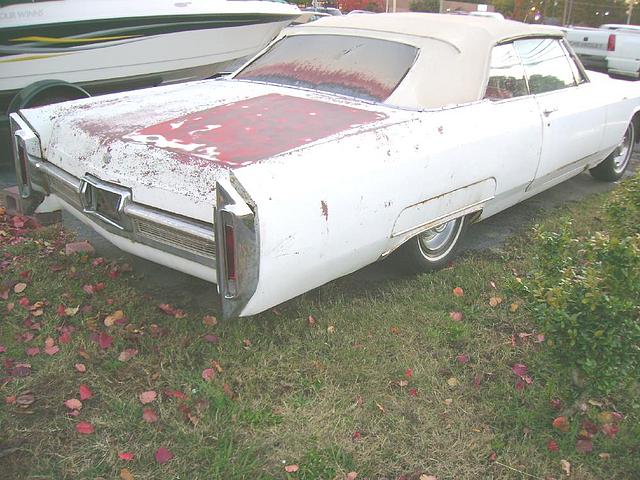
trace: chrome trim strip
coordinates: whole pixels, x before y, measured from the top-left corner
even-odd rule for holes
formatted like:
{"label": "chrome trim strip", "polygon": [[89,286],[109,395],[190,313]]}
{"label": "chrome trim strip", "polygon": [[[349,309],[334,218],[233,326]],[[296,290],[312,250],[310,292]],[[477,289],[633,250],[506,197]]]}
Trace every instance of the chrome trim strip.
{"label": "chrome trim strip", "polygon": [[188,220],[175,217],[170,217],[148,208],[134,203],[130,203],[124,206],[124,213],[133,218],[138,219],[163,226],[169,228],[180,231],[203,240],[209,241],[213,241],[214,235],[213,227],[209,229],[196,224]]}
{"label": "chrome trim strip", "polygon": [[428,221],[418,225],[393,234],[392,234],[391,238],[395,238],[416,230],[418,230],[431,225],[436,225],[444,219],[448,217],[451,217],[463,212],[471,213],[470,210],[474,209],[491,200],[495,197],[493,196],[484,199],[468,205],[447,213]]}
{"label": "chrome trim strip", "polygon": [[[79,195],[80,193],[81,182],[80,180],[48,162],[39,159],[37,160],[30,160],[34,168],[50,177],[54,178],[65,185]],[[47,193],[50,193],[49,189],[47,184]]]}

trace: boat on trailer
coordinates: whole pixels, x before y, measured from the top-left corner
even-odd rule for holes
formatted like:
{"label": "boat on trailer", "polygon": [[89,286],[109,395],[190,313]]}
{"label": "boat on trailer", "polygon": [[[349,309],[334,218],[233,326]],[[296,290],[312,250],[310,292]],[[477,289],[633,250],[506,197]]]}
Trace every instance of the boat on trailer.
{"label": "boat on trailer", "polygon": [[[37,82],[67,83],[79,87],[91,95],[210,77],[238,65],[242,60],[255,54],[301,13],[297,6],[273,1],[247,0],[52,0],[46,1],[0,0],[0,113],[4,114],[12,106],[20,108],[32,106],[16,100],[22,91]],[[49,89],[49,100],[59,100],[60,95],[51,94],[55,89]],[[39,99],[35,104],[48,103]]]}

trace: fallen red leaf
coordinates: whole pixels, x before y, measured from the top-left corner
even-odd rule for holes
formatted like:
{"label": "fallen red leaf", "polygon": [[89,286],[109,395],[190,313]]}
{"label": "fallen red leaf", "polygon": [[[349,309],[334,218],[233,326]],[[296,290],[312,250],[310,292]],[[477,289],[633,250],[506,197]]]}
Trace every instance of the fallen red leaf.
{"label": "fallen red leaf", "polygon": [[73,410],[80,410],[82,407],[82,402],[77,399],[73,398],[65,401],[64,404],[68,409]]}
{"label": "fallen red leaf", "polygon": [[361,439],[361,432],[357,431],[354,431],[352,435],[352,440],[357,441]]}
{"label": "fallen red leaf", "polygon": [[603,424],[601,428],[603,433],[608,437],[614,439],[616,436],[619,431],[619,427],[617,425],[613,424]]}
{"label": "fallen red leaf", "polygon": [[207,381],[211,381],[216,375],[216,371],[212,368],[207,368],[203,370],[201,375],[204,380]]}
{"label": "fallen red leaf", "polygon": [[299,466],[295,464],[291,464],[293,465],[286,465],[284,468],[287,473],[294,473],[298,471],[299,470]]}
{"label": "fallen red leaf", "polygon": [[556,441],[554,440],[549,440],[547,443],[547,447],[548,451],[555,452],[559,451],[559,447]]}
{"label": "fallen red leaf", "polygon": [[164,390],[163,393],[166,396],[171,397],[177,399],[184,400],[188,398],[186,394],[181,391],[177,390]]}
{"label": "fallen red leaf", "polygon": [[227,397],[233,400],[234,398],[235,400],[235,393],[230,386],[226,383],[224,383],[223,387],[223,391]]}
{"label": "fallen red leaf", "polygon": [[155,457],[156,461],[160,464],[164,464],[171,460],[173,458],[173,454],[166,448],[164,447],[160,447],[155,453]]}
{"label": "fallen red leaf", "polygon": [[112,346],[113,341],[113,337],[109,335],[105,332],[101,332],[98,337],[98,342],[99,346],[103,349],[107,349]]}
{"label": "fallen red leaf", "polygon": [[453,311],[449,312],[449,314],[450,318],[454,321],[458,321],[456,322],[462,321],[463,317],[463,316],[462,312],[458,311]]}
{"label": "fallen red leaf", "polygon": [[56,310],[56,314],[61,317],[65,317],[66,315],[66,308],[63,304],[59,304],[58,308]]}
{"label": "fallen red leaf", "polygon": [[455,287],[453,290],[453,294],[457,297],[462,297],[464,294],[464,292],[462,288],[460,287]]}
{"label": "fallen red leaf", "polygon": [[128,348],[123,351],[119,354],[118,359],[119,361],[126,362],[138,354],[138,349]]}
{"label": "fallen red leaf", "polygon": [[418,391],[417,393],[417,388],[411,388],[409,391],[409,395],[413,397],[417,397]]}
{"label": "fallen red leaf", "polygon": [[457,361],[462,364],[465,364],[469,362],[469,356],[465,354],[461,354],[456,357]]}
{"label": "fallen red leaf", "polygon": [[76,431],[81,434],[90,434],[94,433],[95,429],[94,429],[93,425],[87,422],[80,422],[75,425],[75,427]]}
{"label": "fallen red leaf", "polygon": [[79,390],[80,400],[84,401],[89,399],[92,398],[93,394],[89,387],[84,384],[79,385]]}
{"label": "fallen red leaf", "polygon": [[16,403],[21,406],[26,407],[34,403],[35,401],[35,395],[31,392],[26,392],[16,397]]}
{"label": "fallen red leaf", "polygon": [[148,423],[152,423],[157,422],[159,418],[157,414],[153,409],[149,408],[145,408],[144,407],[142,416],[144,421]]}
{"label": "fallen red leaf", "polygon": [[25,377],[31,375],[31,366],[30,364],[22,363],[17,363],[14,367],[9,370],[9,375],[16,377]]}
{"label": "fallen red leaf", "polygon": [[123,453],[118,453],[118,458],[122,459],[123,460],[130,461],[134,459],[135,457],[134,453],[132,452],[121,452]]}
{"label": "fallen red leaf", "polygon": [[310,326],[314,326],[317,324],[317,320],[316,319],[313,315],[309,315],[307,321],[308,325]]}
{"label": "fallen red leaf", "polygon": [[562,432],[568,432],[570,429],[570,425],[568,420],[566,416],[562,416],[555,418],[552,423],[553,427]]}
{"label": "fallen red leaf", "polygon": [[157,393],[154,391],[146,391],[141,393],[140,393],[138,398],[142,404],[147,404],[153,402],[157,397]]}
{"label": "fallen red leaf", "polygon": [[30,347],[25,350],[26,355],[32,357],[37,355],[40,353],[40,349],[37,347]]}
{"label": "fallen red leaf", "polygon": [[219,343],[219,338],[217,335],[211,334],[207,334],[203,336],[203,338],[204,340],[210,343],[215,344]]}
{"label": "fallen red leaf", "polygon": [[489,454],[488,459],[488,460],[490,463],[496,461],[497,457],[497,453],[494,451],[493,451]]}
{"label": "fallen red leaf", "polygon": [[182,318],[186,317],[186,313],[182,310],[176,308],[169,304],[160,304],[159,303],[158,308],[166,314],[175,318]]}
{"label": "fallen red leaf", "polygon": [[28,307],[30,304],[30,302],[28,298],[27,297],[23,297],[17,302],[23,307]]}
{"label": "fallen red leaf", "polygon": [[562,402],[560,399],[554,398],[549,401],[550,407],[555,410],[560,410],[562,407]]}
{"label": "fallen red leaf", "polygon": [[0,345],[0,353],[5,353],[6,351],[6,347],[4,345]]}
{"label": "fallen red leaf", "polygon": [[589,420],[584,420],[581,425],[583,429],[589,433],[591,435],[595,435],[598,431],[598,426],[594,423]]}
{"label": "fallen red leaf", "polygon": [[51,356],[56,354],[60,350],[58,346],[54,344],[54,340],[50,337],[48,337],[45,342],[45,346],[44,351],[46,354]]}
{"label": "fallen red leaf", "polygon": [[217,318],[214,316],[208,315],[204,315],[202,321],[203,324],[207,326],[215,326],[217,323]]}
{"label": "fallen red leaf", "polygon": [[6,396],[5,399],[5,404],[12,405],[10,404],[15,404],[17,400],[17,397],[14,395],[10,396]]}
{"label": "fallen red leaf", "polygon": [[522,377],[527,374],[528,369],[526,365],[522,364],[514,364],[511,368],[512,372],[516,375],[520,377]]}
{"label": "fallen red leaf", "polygon": [[410,368],[406,370],[404,374],[406,376],[404,377],[411,378],[413,375],[413,370],[414,369]]}
{"label": "fallen red leaf", "polygon": [[581,439],[579,439],[576,443],[576,450],[581,453],[589,453],[593,451],[593,445],[591,440]]}
{"label": "fallen red leaf", "polygon": [[345,480],[354,480],[357,478],[358,474],[357,472],[350,472],[346,475]]}
{"label": "fallen red leaf", "polygon": [[60,335],[58,339],[59,343],[64,344],[69,344],[71,341],[71,337],[70,332],[66,331]]}

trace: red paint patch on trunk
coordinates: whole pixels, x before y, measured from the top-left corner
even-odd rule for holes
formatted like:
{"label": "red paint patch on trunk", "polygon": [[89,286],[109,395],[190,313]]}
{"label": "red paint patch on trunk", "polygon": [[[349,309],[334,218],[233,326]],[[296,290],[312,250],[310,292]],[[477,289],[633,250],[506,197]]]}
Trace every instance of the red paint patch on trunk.
{"label": "red paint patch on trunk", "polygon": [[354,127],[367,124],[385,118],[383,114],[325,102],[277,94],[269,94],[212,108],[160,123],[127,135],[123,138],[193,157],[201,158],[232,168],[247,165]]}

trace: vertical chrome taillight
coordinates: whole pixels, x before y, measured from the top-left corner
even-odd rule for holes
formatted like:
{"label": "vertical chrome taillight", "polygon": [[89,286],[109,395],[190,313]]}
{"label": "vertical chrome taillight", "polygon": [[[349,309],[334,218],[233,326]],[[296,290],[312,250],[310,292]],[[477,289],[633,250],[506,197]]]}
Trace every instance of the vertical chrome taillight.
{"label": "vertical chrome taillight", "polygon": [[[223,317],[227,318],[239,315],[252,297],[257,285],[259,273],[259,232],[255,206],[252,201],[237,183],[232,174],[231,181],[219,181],[216,185],[215,231],[217,283],[221,299]],[[234,181],[238,188],[234,187]],[[243,192],[242,196],[239,191]]]}

